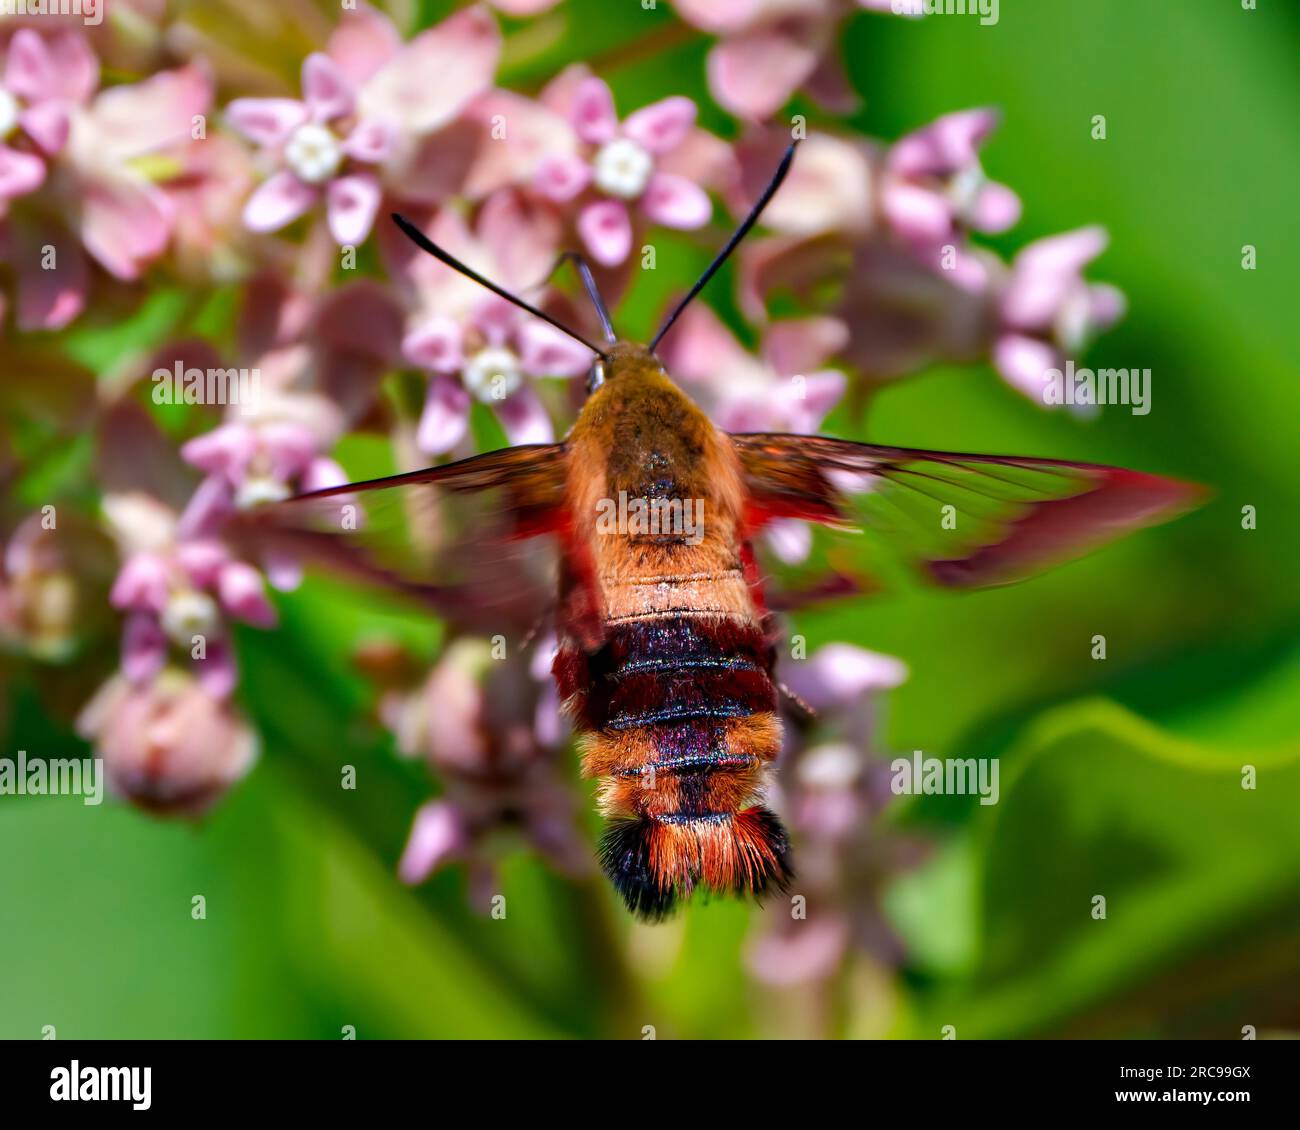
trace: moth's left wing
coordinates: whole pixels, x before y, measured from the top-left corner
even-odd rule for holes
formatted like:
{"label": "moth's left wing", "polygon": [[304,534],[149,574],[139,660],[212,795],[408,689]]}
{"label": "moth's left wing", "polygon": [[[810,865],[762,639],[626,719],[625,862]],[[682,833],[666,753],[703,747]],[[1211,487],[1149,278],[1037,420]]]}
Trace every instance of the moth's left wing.
{"label": "moth's left wing", "polygon": [[[853,561],[866,561],[871,580],[861,582],[878,588],[877,568],[888,571],[888,558],[908,558],[931,583],[950,588],[972,588],[1010,583],[1084,553],[1131,530],[1165,521],[1199,503],[1206,493],[1200,487],[1174,479],[1102,465],[1059,460],[888,447],[817,436],[776,433],[733,434],[749,494],[749,523],[754,532],[777,519],[798,519],[845,529],[861,529],[865,541]],[[853,571],[832,566],[845,589]]]}
{"label": "moth's left wing", "polygon": [[562,444],[517,446],[421,470],[319,490],[250,511],[224,533],[251,559],[288,559],[408,597],[464,629],[492,632],[524,632],[555,602],[557,541],[564,523],[565,450]]}

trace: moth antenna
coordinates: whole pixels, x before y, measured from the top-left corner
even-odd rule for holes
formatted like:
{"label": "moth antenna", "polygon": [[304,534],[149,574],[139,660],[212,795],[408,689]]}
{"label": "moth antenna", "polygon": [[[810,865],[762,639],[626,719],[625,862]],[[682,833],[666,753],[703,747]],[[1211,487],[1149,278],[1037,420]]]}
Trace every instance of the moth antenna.
{"label": "moth antenna", "polygon": [[674,307],[649,343],[648,349],[653,353],[661,340],[684,310],[709,281],[755,224],[765,208],[782,184],[790,169],[798,141],[794,140],[787,148],[770,181],[745,218],[684,298]]}
{"label": "moth antenna", "polygon": [[601,322],[603,334],[608,344],[617,343],[617,338],[608,309],[601,295],[589,265],[580,253],[571,250],[560,253],[552,267],[543,280],[536,285],[540,287],[549,282],[565,262],[573,261],[584,286]]}
{"label": "moth antenna", "polygon": [[606,358],[604,351],[581,335],[558,320],[483,276],[428,239],[417,227],[400,214],[391,212],[391,218],[402,231],[415,245],[447,266],[491,291],[507,301],[549,324],[585,346],[602,359]]}

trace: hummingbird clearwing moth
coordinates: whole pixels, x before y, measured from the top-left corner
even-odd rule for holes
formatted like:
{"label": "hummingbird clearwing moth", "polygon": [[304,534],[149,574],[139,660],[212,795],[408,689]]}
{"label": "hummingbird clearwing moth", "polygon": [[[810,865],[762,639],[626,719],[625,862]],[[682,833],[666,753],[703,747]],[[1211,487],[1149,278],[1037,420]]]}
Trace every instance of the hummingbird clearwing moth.
{"label": "hummingbird clearwing moth", "polygon": [[[773,591],[755,559],[754,538],[770,521],[792,518],[840,529],[857,525],[849,499],[859,494],[887,527],[868,517],[859,542],[911,558],[933,585],[968,588],[1013,581],[1138,527],[1166,520],[1197,501],[1200,489],[1172,479],[1082,462],[885,447],[820,436],[722,433],[663,370],[654,348],[756,220],[791,166],[793,145],[749,215],[646,347],[618,340],[585,263],[574,257],[605,328],[606,345],[598,346],[459,263],[399,216],[394,219],[418,245],[444,262],[582,341],[594,354],[585,405],[563,442],[506,449],[410,473],[322,490],[257,511],[250,526],[263,542],[412,596],[456,623],[487,631],[526,630],[549,606],[560,638],[552,672],[579,737],[584,775],[600,779],[600,809],[610,821],[600,848],[604,870],[634,914],[659,919],[694,891],[759,894],[792,876],[790,841],[778,818],[762,804],[765,771],[781,749],[773,609],[871,586],[846,572],[794,593]],[[403,499],[398,538],[384,541],[375,522],[342,523],[343,510],[382,496]],[[459,506],[465,514],[451,533],[446,517]],[[940,520],[945,506],[961,517],[952,525]]]}

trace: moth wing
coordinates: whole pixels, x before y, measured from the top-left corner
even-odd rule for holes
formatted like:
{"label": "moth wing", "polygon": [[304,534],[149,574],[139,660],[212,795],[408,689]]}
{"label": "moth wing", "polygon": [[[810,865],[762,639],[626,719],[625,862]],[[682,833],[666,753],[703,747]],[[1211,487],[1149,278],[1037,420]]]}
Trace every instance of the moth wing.
{"label": "moth wing", "polygon": [[883,446],[818,436],[752,433],[732,435],[749,492],[750,530],[759,531],[779,520],[796,519],[856,532],[852,551],[839,539],[818,563],[823,574],[814,584],[793,587],[772,603],[787,607],[825,596],[879,589],[903,561],[930,583],[955,590],[1009,584],[1089,551],[1129,531],[1168,520],[1198,504],[1206,496],[1202,488],[1175,479],[1097,464],[1027,457],[961,453]]}
{"label": "moth wing", "polygon": [[461,628],[494,633],[527,632],[554,602],[556,589],[557,536],[564,522],[565,449],[562,443],[513,447],[426,469],[319,490],[251,511],[238,523],[234,536],[248,556],[266,561],[277,558],[312,566],[410,598]]}

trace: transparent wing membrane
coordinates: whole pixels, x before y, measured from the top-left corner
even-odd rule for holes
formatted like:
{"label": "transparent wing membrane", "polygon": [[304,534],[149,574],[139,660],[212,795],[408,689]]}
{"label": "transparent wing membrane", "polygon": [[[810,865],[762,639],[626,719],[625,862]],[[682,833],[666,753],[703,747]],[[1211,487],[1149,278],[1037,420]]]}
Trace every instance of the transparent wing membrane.
{"label": "transparent wing membrane", "polygon": [[1130,530],[1165,521],[1193,505],[1201,495],[1199,488],[1173,479],[1094,464],[1055,460],[896,448],[814,436],[775,434],[734,435],[755,507],[755,525],[790,516],[862,531],[853,553],[827,551],[829,569],[844,570],[847,557],[876,578],[890,571],[890,561],[910,561],[929,581],[947,587],[976,587],[1008,583],[1087,551]]}

